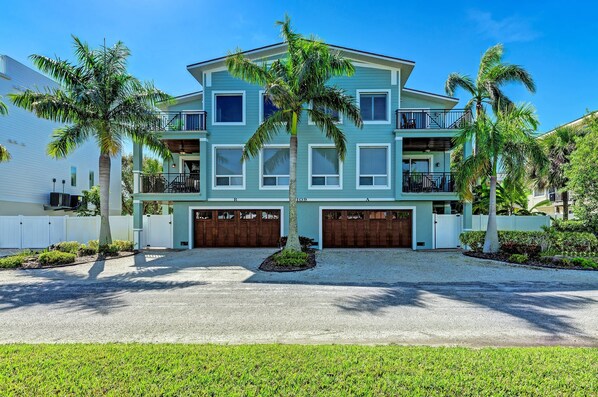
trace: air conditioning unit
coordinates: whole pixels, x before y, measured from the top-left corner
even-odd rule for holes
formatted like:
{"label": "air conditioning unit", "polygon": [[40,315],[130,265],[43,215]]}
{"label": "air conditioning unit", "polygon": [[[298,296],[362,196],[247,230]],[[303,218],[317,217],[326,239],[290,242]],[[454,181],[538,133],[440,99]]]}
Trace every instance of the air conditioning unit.
{"label": "air conditioning unit", "polygon": [[80,205],[81,201],[81,196],[79,195],[71,195],[70,198],[70,203],[69,207],[74,208],[76,208]]}
{"label": "air conditioning unit", "polygon": [[50,206],[55,207],[70,207],[70,194],[61,193],[55,192],[51,192],[50,195]]}

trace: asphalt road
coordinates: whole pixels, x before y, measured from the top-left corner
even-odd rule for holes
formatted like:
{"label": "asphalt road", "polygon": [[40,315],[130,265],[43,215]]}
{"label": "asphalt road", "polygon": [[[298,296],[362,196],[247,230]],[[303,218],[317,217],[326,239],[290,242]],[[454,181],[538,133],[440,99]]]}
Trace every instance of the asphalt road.
{"label": "asphalt road", "polygon": [[380,343],[481,346],[530,345],[569,345],[598,346],[598,272],[553,270],[516,267],[465,257],[456,252],[420,252],[389,250],[327,250],[319,254],[318,268],[304,272],[277,274],[258,272],[256,267],[272,250],[211,249],[179,252],[147,252],[133,257],[49,270],[0,271],[0,343],[27,342],[151,342],[230,343]]}

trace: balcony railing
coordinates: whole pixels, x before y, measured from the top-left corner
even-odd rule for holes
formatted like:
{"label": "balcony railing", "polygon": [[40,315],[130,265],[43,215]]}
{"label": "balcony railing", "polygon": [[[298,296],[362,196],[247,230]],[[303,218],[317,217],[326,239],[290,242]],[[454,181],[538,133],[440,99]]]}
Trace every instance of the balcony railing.
{"label": "balcony railing", "polygon": [[458,129],[463,128],[472,121],[472,115],[470,111],[465,109],[454,109],[450,110],[440,109],[400,109],[396,111],[396,129]]}
{"label": "balcony railing", "polygon": [[200,190],[199,183],[200,178],[198,173],[161,173],[159,174],[142,174],[140,190],[143,193],[199,193]]}
{"label": "balcony railing", "polygon": [[158,112],[159,118],[158,125],[156,126],[156,130],[161,131],[202,131],[206,130],[206,111],[182,111],[178,112],[168,111]]}
{"label": "balcony railing", "polygon": [[409,173],[404,171],[403,176],[403,192],[408,193],[451,193],[455,192],[455,185],[454,174],[449,172],[439,172],[425,173],[413,172]]}

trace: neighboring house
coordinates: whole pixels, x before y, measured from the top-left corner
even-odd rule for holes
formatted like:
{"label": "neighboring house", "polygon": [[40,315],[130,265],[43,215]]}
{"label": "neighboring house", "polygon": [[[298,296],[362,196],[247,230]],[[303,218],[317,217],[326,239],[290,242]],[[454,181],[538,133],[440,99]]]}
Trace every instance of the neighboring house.
{"label": "neighboring house", "polygon": [[[297,186],[299,234],[316,240],[320,247],[401,247],[417,249],[435,248],[434,213],[451,213],[458,199],[451,169],[450,154],[454,147],[453,138],[464,123],[472,118],[468,111],[453,109],[458,99],[404,87],[415,65],[408,60],[335,46],[330,46],[354,62],[355,74],[351,77],[334,78],[331,82],[355,97],[364,121],[363,129],[359,129],[339,116],[338,121],[347,137],[347,152],[344,161],[340,161],[333,145],[304,115],[299,126]],[[177,97],[175,103],[162,113],[162,138],[172,151],[174,160],[164,166],[165,173],[159,176],[143,175],[140,168],[143,151],[142,146],[134,145],[135,198],[134,228],[137,242],[142,241],[142,200],[155,200],[173,203],[173,246],[177,248],[277,246],[280,235],[286,235],[288,228],[289,136],[282,132],[255,157],[244,163],[240,162],[243,145],[255,131],[261,120],[272,112],[273,106],[263,94],[263,88],[232,77],[225,68],[225,57],[188,65],[187,69],[204,90]],[[276,44],[245,52],[252,59],[271,59],[285,55],[286,44]],[[466,203],[465,229],[471,228],[471,205]],[[466,153],[471,153],[471,146],[466,144]]]}
{"label": "neighboring house", "polygon": [[[62,124],[39,118],[35,114],[12,105],[6,95],[27,88],[43,90],[47,87],[56,87],[57,83],[34,70],[5,55],[0,55],[0,93],[9,110],[8,115],[0,116],[0,142],[7,147],[13,158],[8,162],[0,163],[0,215],[70,215],[80,193],[98,183],[99,177],[98,169],[99,153],[94,142],[86,143],[66,159],[56,160],[49,157],[46,153],[46,146],[50,142],[52,132]],[[121,164],[120,156],[112,161],[110,209],[112,214],[121,215]],[[65,195],[52,195],[51,201],[51,192],[65,193]]]}

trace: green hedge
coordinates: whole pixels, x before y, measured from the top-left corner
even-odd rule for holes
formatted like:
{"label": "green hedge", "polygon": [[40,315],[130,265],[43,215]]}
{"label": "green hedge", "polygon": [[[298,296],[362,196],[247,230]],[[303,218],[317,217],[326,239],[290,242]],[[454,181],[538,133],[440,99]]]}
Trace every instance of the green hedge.
{"label": "green hedge", "polygon": [[73,263],[75,260],[76,256],[75,254],[58,251],[47,251],[49,252],[44,252],[39,255],[38,258],[39,263],[43,265],[57,265]]}
{"label": "green hedge", "polygon": [[9,256],[1,258],[0,259],[0,268],[14,268],[21,267],[26,257],[18,255],[13,255],[15,256]]}
{"label": "green hedge", "polygon": [[57,244],[54,246],[55,250],[68,253],[77,254],[81,246],[80,242],[74,241],[64,241],[66,242],[61,242]]}

